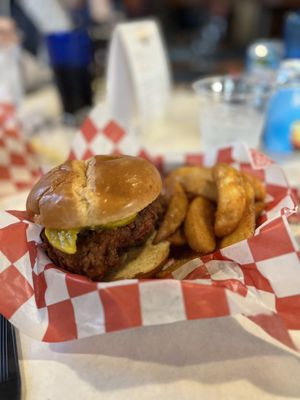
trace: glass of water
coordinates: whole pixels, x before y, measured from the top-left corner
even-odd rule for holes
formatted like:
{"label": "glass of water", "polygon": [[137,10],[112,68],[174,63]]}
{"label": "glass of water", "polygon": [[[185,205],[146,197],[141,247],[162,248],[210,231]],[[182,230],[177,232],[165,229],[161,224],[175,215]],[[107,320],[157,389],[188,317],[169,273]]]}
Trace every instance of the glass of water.
{"label": "glass of water", "polygon": [[270,83],[256,81],[251,78],[244,75],[238,76],[217,76],[200,79],[193,84],[194,89],[198,95],[200,100],[200,125],[201,143],[204,150],[212,146],[226,145],[237,141],[241,141],[254,148],[259,147],[263,129],[266,109],[268,100],[273,90]]}

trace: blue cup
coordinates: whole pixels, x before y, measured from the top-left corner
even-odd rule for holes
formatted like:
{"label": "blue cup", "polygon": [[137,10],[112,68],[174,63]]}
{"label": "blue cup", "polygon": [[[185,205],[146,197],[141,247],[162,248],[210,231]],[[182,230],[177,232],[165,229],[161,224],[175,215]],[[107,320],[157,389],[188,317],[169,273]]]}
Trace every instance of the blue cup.
{"label": "blue cup", "polygon": [[286,19],[284,29],[284,37],[286,52],[286,58],[300,58],[300,11],[288,14]]}
{"label": "blue cup", "polygon": [[287,88],[282,88],[277,91],[270,101],[265,125],[264,140],[264,147],[265,151],[275,154],[280,154],[289,153],[296,149],[299,149],[300,144],[299,131],[298,127],[300,122],[300,105],[299,101],[300,97],[300,87],[296,88],[286,87]]}
{"label": "blue cup", "polygon": [[50,63],[54,72],[55,80],[61,96],[63,107],[65,112],[73,114],[80,110],[92,104],[91,78],[90,69],[90,65],[92,57],[92,48],[89,36],[85,30],[75,30],[73,31],[50,33],[46,38],[46,43],[48,51]]}

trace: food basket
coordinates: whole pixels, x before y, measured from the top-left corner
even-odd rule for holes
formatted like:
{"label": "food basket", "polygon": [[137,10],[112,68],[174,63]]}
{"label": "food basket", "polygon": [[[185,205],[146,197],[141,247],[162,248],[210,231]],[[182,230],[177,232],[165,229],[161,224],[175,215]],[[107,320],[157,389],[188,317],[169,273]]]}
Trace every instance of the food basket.
{"label": "food basket", "polygon": [[93,282],[84,277],[67,272],[55,266],[39,246],[41,227],[29,221],[25,211],[1,211],[0,222],[0,312],[24,333],[36,339],[47,342],[61,342],[126,329],[152,325],[173,323],[177,321],[242,315],[250,319],[274,338],[293,349],[300,349],[300,343],[295,339],[300,328],[300,267],[298,246],[289,228],[288,219],[296,210],[296,202],[281,168],[260,152],[239,144],[212,150],[204,154],[197,153],[152,155],[140,146],[134,136],[114,120],[98,115],[96,108],[87,119],[75,138],[70,155],[72,159],[85,159],[95,154],[132,154],[147,158],[157,166],[163,174],[180,165],[200,165],[211,166],[218,162],[228,163],[240,170],[249,172],[263,180],[267,190],[267,206],[253,237],[205,256],[193,259],[172,273],[166,279],[126,280],[111,282]]}

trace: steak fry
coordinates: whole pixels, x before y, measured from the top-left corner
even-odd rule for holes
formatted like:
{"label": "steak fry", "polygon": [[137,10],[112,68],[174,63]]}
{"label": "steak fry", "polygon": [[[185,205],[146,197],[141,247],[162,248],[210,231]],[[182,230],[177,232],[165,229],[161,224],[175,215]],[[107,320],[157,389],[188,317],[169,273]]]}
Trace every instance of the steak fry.
{"label": "steak fry", "polygon": [[210,200],[215,201],[217,200],[217,189],[213,177],[212,169],[210,168],[194,166],[188,166],[182,167],[176,169],[168,175],[165,181],[165,185],[168,186],[172,182],[176,181],[180,183],[185,191],[189,196],[196,196],[200,195]]}
{"label": "steak fry", "polygon": [[264,202],[260,201],[256,202],[255,203],[255,212],[256,220],[257,220],[265,209],[266,205]]}
{"label": "steak fry", "polygon": [[257,201],[262,201],[265,199],[266,195],[266,189],[264,184],[256,177],[246,172],[243,172],[242,175],[246,178],[253,188],[254,189],[255,199]]}
{"label": "steak fry", "polygon": [[170,243],[171,244],[175,246],[182,246],[186,244],[186,239],[183,231],[182,228],[178,228],[171,236],[170,235],[167,239]]}
{"label": "steak fry", "polygon": [[228,235],[223,238],[220,243],[220,248],[223,248],[253,236],[255,229],[255,223],[256,219],[255,214],[255,202],[254,204],[255,195],[253,187],[247,179],[245,179],[244,184],[246,196],[246,203],[243,215],[238,225],[234,231]]}
{"label": "steak fry", "polygon": [[176,231],[184,220],[188,206],[188,202],[187,197],[179,182],[173,182],[172,195],[165,215],[161,225],[153,242],[155,244],[156,244],[166,239]]}
{"label": "steak fry", "polygon": [[218,164],[213,168],[213,172],[217,187],[218,195],[217,209],[215,223],[215,233],[217,237],[222,237],[227,235],[234,231],[241,219],[245,208],[246,200],[246,196],[242,177],[240,173],[232,167],[226,164]]}
{"label": "steak fry", "polygon": [[214,232],[214,222],[215,206],[208,200],[204,198],[199,196],[194,199],[191,203],[188,209],[184,225],[184,230],[187,241],[189,245],[194,251],[199,252],[203,254],[213,252],[216,246],[216,242]]}

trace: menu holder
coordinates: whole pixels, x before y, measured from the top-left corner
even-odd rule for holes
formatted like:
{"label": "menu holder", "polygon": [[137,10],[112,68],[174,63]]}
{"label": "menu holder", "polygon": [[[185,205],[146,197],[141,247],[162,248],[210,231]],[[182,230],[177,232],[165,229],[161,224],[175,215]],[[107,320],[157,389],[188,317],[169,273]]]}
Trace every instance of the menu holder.
{"label": "menu holder", "polygon": [[108,105],[112,115],[126,126],[130,125],[135,120],[137,116],[144,122],[158,118],[164,114],[170,97],[171,81],[167,58],[159,28],[157,23],[152,20],[119,24],[116,28],[113,34],[109,51],[107,75],[107,97]]}

